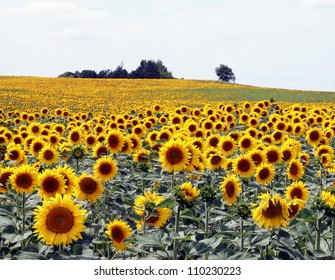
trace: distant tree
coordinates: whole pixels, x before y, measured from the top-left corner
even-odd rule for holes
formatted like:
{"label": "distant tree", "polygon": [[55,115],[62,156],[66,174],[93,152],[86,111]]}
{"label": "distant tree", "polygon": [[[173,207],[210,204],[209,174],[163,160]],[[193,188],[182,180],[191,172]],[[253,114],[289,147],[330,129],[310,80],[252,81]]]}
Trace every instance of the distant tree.
{"label": "distant tree", "polygon": [[97,78],[110,78],[111,74],[112,76],[112,71],[109,69],[105,70],[101,70],[97,75]]}
{"label": "distant tree", "polygon": [[140,64],[137,69],[132,71],[129,76],[131,78],[138,78],[142,79],[155,78],[160,78],[160,73],[157,65],[155,61],[151,60],[145,61],[147,60],[141,60]]}
{"label": "distant tree", "polygon": [[158,68],[158,70],[160,74],[160,78],[165,79],[171,79],[173,78],[172,74],[163,63],[161,60],[157,60],[156,64]]}
{"label": "distant tree", "polygon": [[118,66],[117,67],[111,76],[111,78],[128,78],[129,75],[127,70],[123,68],[123,65],[122,64]]}
{"label": "distant tree", "polygon": [[225,82],[229,82],[231,81],[235,82],[235,77],[233,72],[232,69],[227,66],[223,64],[220,64],[220,66],[216,68],[215,69],[216,75],[220,78],[218,79]]}
{"label": "distant tree", "polygon": [[58,77],[61,78],[74,78],[74,73],[72,72],[66,71],[68,72],[64,72],[64,73],[59,75]]}
{"label": "distant tree", "polygon": [[80,78],[97,78],[97,73],[93,70],[83,70],[80,74]]}

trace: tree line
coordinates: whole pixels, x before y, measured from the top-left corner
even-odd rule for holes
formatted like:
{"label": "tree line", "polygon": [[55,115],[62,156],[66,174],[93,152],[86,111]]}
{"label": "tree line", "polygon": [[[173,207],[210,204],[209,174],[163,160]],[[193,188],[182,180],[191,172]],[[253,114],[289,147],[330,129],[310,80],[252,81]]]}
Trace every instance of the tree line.
{"label": "tree line", "polygon": [[123,64],[117,66],[115,70],[108,69],[97,72],[94,70],[87,70],[71,72],[66,72],[58,76],[60,78],[122,78],[127,79],[125,78],[140,79],[170,79],[174,78],[172,74],[163,63],[161,60],[153,61],[155,60],[141,60],[140,65],[136,69],[129,72],[123,67]]}

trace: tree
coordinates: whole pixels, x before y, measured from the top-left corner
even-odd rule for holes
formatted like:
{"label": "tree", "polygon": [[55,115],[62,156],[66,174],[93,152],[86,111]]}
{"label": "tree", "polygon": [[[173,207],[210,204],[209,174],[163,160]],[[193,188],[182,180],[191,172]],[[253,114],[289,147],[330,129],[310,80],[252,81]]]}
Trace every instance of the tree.
{"label": "tree", "polygon": [[160,78],[165,79],[171,79],[173,78],[172,74],[163,63],[159,58],[156,63],[157,66],[160,74]]}
{"label": "tree", "polygon": [[80,78],[97,78],[97,73],[93,70],[83,70],[80,74]]}
{"label": "tree", "polygon": [[76,75],[72,72],[68,71],[64,73],[59,75],[58,77],[61,78],[74,78],[75,76]]}
{"label": "tree", "polygon": [[232,69],[227,66],[223,64],[220,64],[220,66],[216,68],[215,69],[216,75],[220,78],[218,79],[225,82],[229,82],[231,81],[235,82],[235,77],[233,72]]}

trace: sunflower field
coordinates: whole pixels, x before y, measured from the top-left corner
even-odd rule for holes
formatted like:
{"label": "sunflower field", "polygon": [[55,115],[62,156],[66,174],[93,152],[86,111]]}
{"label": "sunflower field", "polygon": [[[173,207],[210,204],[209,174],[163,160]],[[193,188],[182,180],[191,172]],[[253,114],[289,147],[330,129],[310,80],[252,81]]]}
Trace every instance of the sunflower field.
{"label": "sunflower field", "polygon": [[[327,93],[313,93],[306,96],[308,102],[286,101],[286,97],[305,93],[200,81],[178,80],[102,80],[58,79],[26,77],[0,77],[0,259],[133,259],[185,260],[213,259],[293,259],[335,259],[335,161],[334,157],[335,111],[332,94]],[[261,99],[245,97],[248,91],[259,92]]]}

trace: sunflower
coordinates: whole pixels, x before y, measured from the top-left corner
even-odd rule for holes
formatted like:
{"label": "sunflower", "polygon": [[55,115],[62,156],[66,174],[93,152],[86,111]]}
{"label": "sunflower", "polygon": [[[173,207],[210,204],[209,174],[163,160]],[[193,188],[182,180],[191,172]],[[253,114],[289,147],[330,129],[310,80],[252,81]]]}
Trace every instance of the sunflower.
{"label": "sunflower", "polygon": [[330,208],[331,208],[331,209],[335,207],[335,197],[331,192],[327,191],[322,191],[321,194],[321,198],[324,203]]}
{"label": "sunflower", "polygon": [[125,240],[131,236],[133,235],[132,230],[128,223],[122,220],[112,220],[114,221],[110,221],[106,226],[107,230],[105,232],[109,237],[112,241],[112,245],[115,246],[118,251],[121,251],[126,249],[126,248],[129,244],[124,242]]}
{"label": "sunflower", "polygon": [[31,154],[38,156],[39,153],[46,144],[47,146],[47,142],[42,137],[38,137],[36,138],[32,138],[26,139],[26,145],[28,145],[28,140],[31,139],[29,146],[29,150]]}
{"label": "sunflower", "polygon": [[236,143],[233,138],[227,135],[228,136],[223,136],[221,137],[219,142],[218,145],[219,150],[223,155],[228,156],[233,155],[237,147]]}
{"label": "sunflower", "polygon": [[266,162],[267,160],[266,156],[263,150],[255,149],[251,151],[250,150],[249,154],[253,161],[255,165],[255,167],[257,167],[261,164]]}
{"label": "sunflower", "polygon": [[12,167],[6,167],[4,168],[0,168],[0,193],[6,193],[8,191],[7,186],[7,182],[9,182],[10,175],[11,176],[14,172],[14,168]]}
{"label": "sunflower", "polygon": [[58,153],[52,146],[48,145],[47,145],[43,147],[39,153],[38,156],[39,161],[49,166],[58,162]]}
{"label": "sunflower", "polygon": [[68,142],[73,145],[76,145],[81,143],[83,139],[83,133],[81,128],[72,128],[68,135]]}
{"label": "sunflower", "polygon": [[18,166],[26,162],[27,160],[26,154],[25,154],[24,150],[22,150],[20,145],[12,144],[7,146],[7,151],[5,155],[5,160],[12,161],[13,161],[12,165]]}
{"label": "sunflower", "polygon": [[256,181],[260,184],[265,185],[273,180],[273,179],[275,175],[275,169],[273,165],[267,164],[262,164],[256,168],[255,177],[256,175]]}
{"label": "sunflower", "polygon": [[238,141],[238,145],[240,150],[245,152],[254,149],[254,148],[256,144],[254,138],[249,135],[246,134],[246,135],[241,136]]}
{"label": "sunflower", "polygon": [[220,140],[220,137],[217,135],[214,134],[212,135],[211,136],[207,138],[206,142],[206,146],[208,147],[212,147],[216,148],[217,147]]}
{"label": "sunflower", "polygon": [[124,139],[123,146],[120,152],[120,153],[127,154],[128,154],[132,152],[133,143],[130,138],[128,134]]}
{"label": "sunflower", "polygon": [[100,143],[99,143],[93,147],[91,155],[93,156],[91,157],[95,157],[100,158],[104,156],[107,156],[108,154],[108,150],[106,146]]}
{"label": "sunflower", "polygon": [[30,135],[38,136],[41,135],[42,126],[41,124],[36,122],[31,122],[33,123],[30,123],[28,127],[28,131]]}
{"label": "sunflower", "polygon": [[76,185],[76,174],[73,168],[65,165],[63,166],[59,166],[54,170],[56,171],[63,176],[63,177],[65,181],[65,194],[71,195],[73,192]]}
{"label": "sunflower", "polygon": [[288,201],[292,200],[295,198],[299,199],[305,203],[306,203],[309,197],[309,192],[304,183],[300,181],[298,182],[294,182],[289,186],[286,188],[285,192],[285,196]]}
{"label": "sunflower", "polygon": [[103,186],[99,179],[94,176],[84,173],[83,172],[81,176],[77,178],[77,182],[76,187],[74,191],[74,195],[78,198],[82,200],[87,200],[93,203],[97,201],[101,196],[103,192]]}
{"label": "sunflower", "polygon": [[155,192],[145,192],[144,194],[136,198],[134,202],[134,209],[136,214],[142,216],[141,220],[138,224],[138,228],[145,225],[150,226],[161,227],[165,225],[167,221],[170,217],[172,213],[172,210],[167,208],[162,208],[156,207],[163,202],[165,198],[159,195]]}
{"label": "sunflower", "polygon": [[334,152],[333,148],[329,145],[321,145],[316,149],[315,154],[315,156],[319,158],[324,154],[329,154],[331,157],[332,159],[334,156]]}
{"label": "sunflower", "polygon": [[233,169],[235,173],[243,177],[251,177],[253,174],[255,170],[255,165],[250,155],[240,155],[240,156],[233,160]]}
{"label": "sunflower", "polygon": [[182,171],[186,166],[189,162],[190,156],[188,152],[188,150],[185,143],[179,140],[171,140],[167,142],[161,147],[161,148],[159,152],[159,159],[162,163],[162,168],[167,168],[168,173],[169,172],[178,171]]}
{"label": "sunflower", "polygon": [[81,205],[76,203],[67,195],[56,194],[56,197],[43,201],[42,205],[37,207],[34,211],[34,226],[35,230],[34,233],[38,233],[38,238],[43,240],[47,245],[51,246],[56,245],[56,246],[61,245],[65,246],[72,243],[72,242],[82,238],[81,234],[84,230],[86,228],[84,224],[86,217],[86,210],[80,209]]}
{"label": "sunflower", "polygon": [[282,160],[282,152],[279,147],[275,146],[276,145],[272,145],[267,147],[266,147],[264,151],[267,159],[267,163],[272,164],[276,164],[281,162]]}
{"label": "sunflower", "polygon": [[92,134],[87,134],[86,136],[85,134],[84,140],[85,138],[85,143],[88,148],[92,148],[93,147],[97,144],[98,140],[96,135]]}
{"label": "sunflower", "polygon": [[148,165],[149,161],[150,151],[149,151],[145,149],[140,149],[140,150],[135,153],[134,153],[133,157],[133,161],[139,163],[147,163]]}
{"label": "sunflower", "polygon": [[217,153],[213,153],[215,154],[211,154],[207,159],[207,163],[206,161],[207,168],[211,170],[215,170],[221,168],[223,168],[225,160],[225,158],[224,156]]}
{"label": "sunflower", "polygon": [[117,163],[110,157],[102,157],[97,160],[94,165],[93,168],[94,175],[98,178],[99,178],[103,181],[107,181],[115,177],[116,174],[118,170]]}
{"label": "sunflower", "polygon": [[14,170],[14,171],[12,175],[10,175],[9,179],[11,183],[11,187],[18,193],[32,193],[38,185],[38,172],[34,167],[30,165],[25,164],[18,167]]}
{"label": "sunflower", "polygon": [[200,194],[200,190],[199,190],[189,182],[186,182],[179,186],[178,190],[178,194],[181,199],[188,203],[192,203]]}
{"label": "sunflower", "polygon": [[121,151],[124,144],[124,140],[125,138],[123,134],[119,131],[115,130],[111,130],[106,136],[106,141],[107,147],[111,153],[118,153]]}
{"label": "sunflower", "polygon": [[142,144],[141,140],[137,135],[133,134],[129,135],[128,137],[131,143],[131,151],[134,152],[135,152],[141,149],[142,148]]}
{"label": "sunflower", "polygon": [[241,184],[241,183],[237,176],[235,175],[231,175],[226,177],[225,178],[221,184],[220,187],[223,195],[223,199],[226,201],[227,201],[228,206],[230,206],[236,203],[238,194],[242,191]]}
{"label": "sunflower", "polygon": [[254,222],[263,228],[268,229],[276,229],[287,225],[287,221],[289,217],[289,213],[288,206],[285,200],[278,195],[280,194],[276,194],[272,196],[268,193],[264,193],[259,196],[261,200],[257,207],[252,210],[252,215]]}
{"label": "sunflower", "polygon": [[45,169],[38,177],[38,185],[40,186],[39,190],[39,194],[43,199],[47,199],[51,197],[54,197],[57,193],[64,194],[65,192],[65,180],[63,176],[56,171],[58,170],[53,170]]}
{"label": "sunflower", "polygon": [[287,173],[287,175],[291,180],[296,181],[300,180],[301,178],[304,174],[304,167],[300,160],[298,159],[293,159],[288,166],[286,171]]}
{"label": "sunflower", "polygon": [[309,145],[314,147],[319,145],[322,139],[323,135],[322,131],[319,128],[315,127],[314,128],[310,128],[306,133],[306,140]]}
{"label": "sunflower", "polygon": [[289,215],[289,220],[293,220],[299,212],[303,208],[305,204],[302,200],[296,198],[292,200],[291,200],[287,203],[288,207]]}

